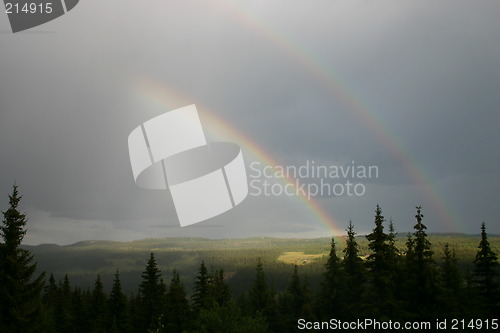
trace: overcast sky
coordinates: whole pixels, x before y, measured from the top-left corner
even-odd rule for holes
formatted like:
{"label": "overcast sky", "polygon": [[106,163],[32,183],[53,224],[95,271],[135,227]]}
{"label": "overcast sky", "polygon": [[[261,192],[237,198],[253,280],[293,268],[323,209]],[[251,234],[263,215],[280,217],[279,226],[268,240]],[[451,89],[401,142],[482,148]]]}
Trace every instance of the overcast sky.
{"label": "overcast sky", "polygon": [[[16,181],[24,197],[20,208],[29,216],[26,244],[54,243],[65,244],[88,239],[131,240],[150,237],[192,236],[201,237],[247,237],[256,235],[286,237],[322,237],[345,229],[350,218],[359,234],[372,230],[375,205],[380,204],[386,219],[392,218],[398,232],[405,235],[414,225],[415,206],[422,205],[427,231],[479,233],[482,220],[490,233],[500,233],[498,216],[500,147],[500,3],[496,1],[323,1],[255,0],[249,1],[83,0],[67,15],[29,31],[11,34],[7,16],[0,13],[0,206],[5,211],[12,185]],[[249,196],[239,206],[224,214],[192,226],[180,228],[169,191],[143,190],[134,184],[126,143],[129,133],[140,124],[162,113],[190,104],[196,104],[208,139],[233,142],[241,146],[249,174],[251,162],[262,162],[261,150],[280,165],[302,165],[309,161],[328,166],[351,165],[378,166],[378,178],[354,180],[367,190],[362,196],[316,196],[311,204],[296,196]],[[316,206],[326,213],[334,226],[326,224],[310,206]],[[214,116],[224,121],[232,130],[213,122]]]}

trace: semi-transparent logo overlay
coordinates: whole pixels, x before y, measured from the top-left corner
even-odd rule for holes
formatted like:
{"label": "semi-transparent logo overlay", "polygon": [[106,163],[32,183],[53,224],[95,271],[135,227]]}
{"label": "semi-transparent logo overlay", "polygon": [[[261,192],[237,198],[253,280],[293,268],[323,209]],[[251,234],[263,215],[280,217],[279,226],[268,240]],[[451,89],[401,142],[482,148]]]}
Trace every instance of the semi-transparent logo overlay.
{"label": "semi-transparent logo overlay", "polygon": [[171,193],[181,227],[200,222],[219,215],[231,209],[243,201],[248,193],[248,185],[244,161],[240,147],[236,144],[225,142],[217,142],[207,143],[195,104],[168,112],[147,121],[133,130],[127,139],[132,170],[135,182],[138,186],[148,189],[169,189]]}
{"label": "semi-transparent logo overlay", "polygon": [[79,0],[4,0],[5,12],[8,16],[12,31],[14,33],[29,29],[43,24],[53,20],[65,14],[74,8],[79,2]]}

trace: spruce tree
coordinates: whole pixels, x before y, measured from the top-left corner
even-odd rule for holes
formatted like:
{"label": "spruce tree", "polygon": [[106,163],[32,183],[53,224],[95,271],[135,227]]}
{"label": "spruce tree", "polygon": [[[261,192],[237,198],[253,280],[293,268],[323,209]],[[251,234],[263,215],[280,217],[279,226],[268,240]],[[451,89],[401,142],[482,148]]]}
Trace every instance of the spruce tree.
{"label": "spruce tree", "polygon": [[413,242],[414,258],[417,269],[422,271],[425,267],[425,265],[433,263],[433,252],[431,249],[431,244],[427,237],[426,230],[427,228],[422,222],[424,216],[421,213],[421,206],[417,206],[417,213],[415,217],[417,220],[417,222],[414,226],[415,231],[413,235],[414,237]]}
{"label": "spruce tree", "polygon": [[492,250],[487,237],[485,223],[483,222],[481,226],[481,240],[478,247],[478,251],[475,258],[474,263],[473,281],[476,286],[480,297],[481,305],[480,307],[484,315],[490,315],[494,316],[500,314],[500,267],[497,254]]}
{"label": "spruce tree", "polygon": [[294,264],[290,282],[286,290],[278,294],[278,302],[280,331],[295,332],[301,331],[297,327],[297,320],[301,318],[307,318],[307,320],[313,320],[313,311],[311,301],[311,292],[310,292],[307,279],[302,282],[298,272],[298,265]]}
{"label": "spruce tree", "polygon": [[364,268],[362,260],[359,256],[359,248],[355,236],[354,227],[351,220],[347,229],[346,228],[347,233],[346,246],[344,250],[344,258],[342,262],[343,271],[344,271],[346,279],[345,293],[344,297],[346,301],[346,310],[348,316],[352,318],[360,318],[360,316],[358,304],[363,293],[363,289],[365,281]]}
{"label": "spruce tree", "polygon": [[161,277],[161,271],[159,270],[153,253],[151,253],[144,272],[142,274],[142,281],[139,286],[139,296],[142,322],[141,327],[141,331],[145,331],[147,329],[156,329],[159,324],[159,321],[162,315],[163,304],[166,292],[166,288]]}
{"label": "spruce tree", "polygon": [[[375,226],[372,232],[366,236],[369,241],[369,249],[373,251],[368,257],[369,266],[373,274],[375,287],[381,289],[382,292],[387,288],[386,281],[381,280],[386,274],[388,269],[387,250],[388,246],[387,243],[389,239],[388,235],[384,231],[383,221],[385,221],[382,215],[382,210],[378,204],[375,211]],[[377,279],[379,276],[381,279]]]}
{"label": "spruce tree", "polygon": [[44,286],[44,272],[35,278],[36,264],[30,251],[20,247],[26,232],[26,225],[27,221],[26,214],[21,213],[17,208],[22,197],[18,194],[18,187],[14,184],[12,193],[9,197],[9,208],[3,212],[3,223],[0,227],[0,235],[3,240],[0,244],[0,332],[31,332],[37,330],[41,314],[41,293]]}
{"label": "spruce tree", "polygon": [[186,331],[191,318],[191,310],[189,306],[189,302],[186,296],[186,291],[182,283],[178,272],[174,270],[169,284],[165,305],[165,328],[167,332],[181,332]]}
{"label": "spruce tree", "polygon": [[367,257],[368,279],[370,286],[365,296],[365,302],[366,310],[377,319],[381,318],[384,319],[394,317],[397,307],[394,296],[389,245],[390,237],[385,233],[383,224],[385,220],[379,205],[377,205],[375,212],[376,213],[374,222],[375,226],[372,232],[366,236],[369,241],[369,249],[373,252]]}
{"label": "spruce tree", "polygon": [[405,259],[407,263],[413,260],[414,252],[414,241],[411,233],[409,231],[406,238],[407,239],[405,244],[406,246],[405,255]]}
{"label": "spruce tree", "polygon": [[305,299],[304,291],[298,273],[298,268],[297,264],[294,264],[294,268],[290,284],[287,290],[292,296],[292,302],[293,314],[299,316],[301,313],[304,305]]}
{"label": "spruce tree", "polygon": [[449,244],[445,242],[443,250],[444,257],[441,263],[439,271],[439,280],[441,293],[440,306],[442,316],[449,318],[456,318],[461,316],[460,309],[460,300],[462,295],[461,278],[456,259],[455,251],[450,249]]}
{"label": "spruce tree", "polygon": [[390,219],[389,224],[389,230],[387,246],[387,255],[389,270],[393,272],[393,279],[398,274],[400,257],[400,252],[396,245],[396,236],[397,236],[394,225],[392,219]]}
{"label": "spruce tree", "polygon": [[44,289],[44,293],[42,299],[44,304],[46,305],[50,305],[55,303],[56,301],[58,289],[55,279],[53,274],[51,274],[49,278],[49,283]]}
{"label": "spruce tree", "polygon": [[253,313],[265,313],[271,305],[272,301],[272,295],[269,289],[267,284],[263,267],[260,257],[255,270],[255,275],[250,291],[250,299],[253,309]]}
{"label": "spruce tree", "polygon": [[257,317],[263,315],[271,330],[276,331],[281,331],[281,323],[277,309],[277,305],[275,301],[273,291],[268,287],[261,259],[259,258],[256,266],[255,275],[249,294],[252,310],[252,314]]}
{"label": "spruce tree", "polygon": [[92,326],[92,332],[101,332],[103,333],[108,331],[107,325],[108,321],[108,303],[107,296],[104,292],[103,284],[101,280],[100,275],[97,276],[92,294],[91,302]]}
{"label": "spruce tree", "polygon": [[56,303],[58,294],[58,288],[54,277],[52,273],[49,278],[48,285],[44,286],[44,291],[42,297],[42,302],[44,311],[45,319],[49,328],[46,331],[51,332],[55,331],[53,318],[54,316],[54,304]]}
{"label": "spruce tree", "polygon": [[460,273],[458,268],[455,250],[450,249],[449,244],[445,242],[443,249],[444,258],[441,267],[441,274],[442,280],[445,285],[451,289],[455,291],[459,289],[461,284],[461,280]]}
{"label": "spruce tree", "polygon": [[71,310],[70,314],[71,322],[71,330],[63,330],[59,332],[91,332],[92,328],[95,318],[91,311],[91,296],[90,291],[84,292],[79,288],[75,288],[72,293],[71,298]]}
{"label": "spruce tree", "polygon": [[58,297],[56,305],[55,318],[56,327],[59,332],[65,332],[72,329],[72,325],[73,319],[71,308],[72,303],[72,299],[71,288],[68,275],[65,274],[63,281],[59,281],[59,289]]}
{"label": "spruce tree", "polygon": [[231,291],[229,286],[225,280],[224,275],[224,270],[221,268],[212,274],[211,283],[210,289],[211,297],[219,306],[227,305],[231,298]]}
{"label": "spruce tree", "polygon": [[182,332],[186,330],[191,319],[190,314],[191,312],[185,289],[180,279],[179,273],[174,269],[166,298],[166,322],[165,327],[167,332]]}
{"label": "spruce tree", "polygon": [[421,213],[421,207],[418,205],[415,217],[417,222],[414,226],[415,231],[412,236],[408,238],[407,244],[408,248],[406,259],[407,284],[408,296],[407,300],[408,305],[408,309],[413,315],[421,318],[431,316],[437,311],[437,299],[439,290],[437,285],[436,276],[436,269],[430,242],[425,231],[427,228],[422,222],[424,216]]}
{"label": "spruce tree", "polygon": [[311,306],[311,293],[309,288],[307,278],[302,282],[298,272],[298,265],[294,264],[293,274],[292,274],[290,283],[286,291],[280,295],[280,311],[285,321],[286,328],[290,329],[295,326],[298,318],[307,318],[311,320],[313,316],[313,312]]}
{"label": "spruce tree", "polygon": [[193,292],[191,299],[193,304],[193,310],[198,313],[200,309],[207,308],[210,304],[211,300],[210,289],[210,277],[207,269],[203,260],[198,270],[198,274],[195,278]]}
{"label": "spruce tree", "polygon": [[325,271],[322,278],[320,294],[318,298],[318,302],[316,305],[318,312],[323,319],[334,318],[344,318],[345,308],[343,297],[345,289],[345,282],[343,270],[342,271],[340,260],[336,252],[336,243],[334,238],[332,237],[331,245],[328,259],[325,265]]}
{"label": "spruce tree", "polygon": [[125,295],[122,290],[121,283],[118,270],[115,273],[112,287],[108,303],[109,301],[110,326],[112,332],[126,332],[129,328],[128,324],[127,307],[127,299]]}

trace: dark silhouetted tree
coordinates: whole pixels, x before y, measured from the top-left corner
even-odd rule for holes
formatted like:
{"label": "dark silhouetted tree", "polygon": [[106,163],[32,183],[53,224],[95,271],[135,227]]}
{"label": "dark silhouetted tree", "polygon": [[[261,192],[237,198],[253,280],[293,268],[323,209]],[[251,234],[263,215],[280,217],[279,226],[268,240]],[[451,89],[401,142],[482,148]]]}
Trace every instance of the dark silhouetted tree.
{"label": "dark silhouetted tree", "polygon": [[110,328],[111,332],[125,332],[129,330],[128,316],[127,311],[127,299],[124,293],[123,293],[120,279],[118,269],[115,273],[112,287],[109,298],[109,306]]}
{"label": "dark silhouetted tree", "polygon": [[273,291],[268,286],[260,257],[255,269],[255,276],[250,290],[249,297],[253,316],[256,317],[263,316],[268,324],[270,329],[274,331],[280,331],[280,327],[281,323],[277,309],[277,305],[275,300]]}
{"label": "dark silhouetted tree", "polygon": [[392,258],[390,243],[391,239],[389,235],[385,233],[383,224],[385,220],[379,205],[377,205],[375,212],[376,213],[374,222],[375,226],[372,232],[366,236],[369,241],[368,247],[372,252],[367,258],[369,288],[365,294],[365,307],[369,307],[369,313],[377,318],[385,319],[394,317],[398,309],[398,305],[394,296],[393,275],[393,269],[391,259]]}
{"label": "dark silhouetted tree", "polygon": [[166,300],[166,315],[165,320],[166,322],[165,327],[167,332],[183,332],[191,321],[191,313],[188,299],[187,298],[185,289],[180,279],[179,273],[174,269],[172,278],[169,285]]}
{"label": "dark silhouetted tree", "polygon": [[500,311],[500,268],[497,254],[492,250],[487,237],[485,223],[483,222],[481,226],[481,240],[478,247],[478,251],[475,258],[474,263],[473,282],[477,289],[479,294],[481,304],[480,308],[485,315],[497,316]]}
{"label": "dark silhouetted tree", "polygon": [[431,316],[438,310],[436,307],[437,303],[438,291],[436,277],[436,269],[430,242],[425,231],[427,228],[422,222],[424,216],[421,213],[421,207],[418,205],[416,216],[417,222],[414,226],[415,231],[412,236],[408,238],[407,245],[406,265],[407,278],[406,282],[409,297],[406,302],[410,305],[408,310],[414,315],[420,317],[426,317]]}
{"label": "dark silhouetted tree", "polygon": [[162,315],[162,310],[164,307],[164,300],[166,292],[166,287],[161,277],[161,271],[159,270],[153,253],[151,253],[144,272],[142,274],[142,281],[139,286],[139,304],[142,322],[140,330],[144,331],[147,329],[156,329],[160,323]]}
{"label": "dark silhouetted tree", "polygon": [[376,213],[374,222],[375,226],[372,232],[366,236],[369,241],[369,248],[372,252],[368,257],[368,265],[370,269],[374,286],[382,292],[387,288],[387,281],[384,280],[388,269],[387,247],[388,247],[387,243],[389,239],[388,235],[384,231],[383,221],[385,221],[382,215],[382,210],[378,204],[375,211]]}
{"label": "dark silhouetted tree", "polygon": [[364,268],[362,259],[359,256],[359,248],[355,236],[354,227],[351,220],[347,229],[346,228],[347,233],[346,246],[344,250],[344,258],[342,262],[342,267],[345,274],[345,293],[344,297],[346,300],[345,306],[349,316],[353,318],[360,318],[358,302],[360,302],[363,293],[365,280]]}
{"label": "dark silhouetted tree", "polygon": [[439,268],[439,280],[441,293],[440,305],[441,317],[455,318],[463,316],[461,315],[460,308],[462,296],[461,278],[456,259],[455,251],[450,249],[449,244],[445,242],[443,250],[444,256]]}
{"label": "dark silhouetted tree", "polygon": [[91,332],[93,323],[95,319],[92,314],[91,309],[91,295],[89,291],[84,292],[79,288],[75,288],[71,296],[71,307],[70,316],[71,330],[63,330],[59,332]]}
{"label": "dark silhouetted tree", "polygon": [[272,300],[272,295],[267,284],[263,267],[260,257],[255,270],[255,275],[250,291],[250,299],[254,313],[260,312],[263,313],[271,306]]}
{"label": "dark silhouetted tree", "polygon": [[20,246],[26,233],[25,227],[27,222],[26,214],[21,213],[17,208],[22,197],[18,194],[18,187],[14,184],[12,193],[9,197],[9,208],[3,212],[3,223],[0,227],[0,235],[2,239],[0,243],[0,332],[32,332],[40,329],[41,311],[41,293],[44,286],[44,273],[34,278],[37,263],[33,261],[34,257],[29,250],[23,249]]}
{"label": "dark silhouetted tree", "polygon": [[230,301],[231,297],[231,291],[229,286],[226,282],[224,276],[224,271],[221,267],[220,269],[214,272],[211,278],[211,284],[210,288],[211,298],[221,306],[226,305]]}
{"label": "dark silhouetted tree", "polygon": [[101,280],[100,275],[97,276],[92,293],[91,302],[91,314],[93,319],[92,322],[92,332],[101,332],[103,333],[108,331],[107,325],[108,319],[108,304],[107,295],[105,294],[103,284]]}
{"label": "dark silhouetted tree", "polygon": [[198,270],[198,274],[195,278],[193,292],[193,294],[191,298],[193,306],[193,310],[197,313],[200,309],[209,307],[211,302],[210,283],[210,277],[207,269],[203,260]]}
{"label": "dark silhouetted tree", "polygon": [[49,284],[45,286],[44,291],[44,293],[42,299],[45,304],[54,304],[56,301],[58,289],[58,288],[54,277],[52,273],[49,278]]}
{"label": "dark silhouetted tree", "polygon": [[293,274],[292,274],[290,283],[287,289],[279,296],[279,306],[284,324],[284,328],[289,331],[300,331],[296,328],[296,325],[298,318],[306,318],[312,321],[313,315],[311,300],[311,294],[306,278],[302,283],[298,271],[298,265],[294,264]]}
{"label": "dark silhouetted tree", "polygon": [[396,241],[397,233],[396,233],[392,219],[390,219],[389,224],[389,231],[387,245],[387,257],[389,269],[393,273],[391,278],[394,283],[396,278],[399,272],[400,256],[400,252],[396,245]]}
{"label": "dark silhouetted tree", "polygon": [[345,316],[345,304],[343,304],[343,294],[345,290],[345,284],[344,273],[341,267],[340,260],[336,252],[336,243],[334,238],[332,237],[329,255],[325,268],[322,279],[320,293],[316,305],[317,311],[322,319],[333,318],[339,318],[343,319]]}
{"label": "dark silhouetted tree", "polygon": [[53,274],[51,274],[49,278],[49,283],[44,288],[44,292],[42,298],[42,303],[44,304],[44,308],[46,319],[50,328],[48,331],[52,331],[55,330],[54,325],[54,305],[56,304],[58,296],[58,287],[55,281]]}
{"label": "dark silhouetted tree", "polygon": [[72,315],[72,296],[70,282],[67,274],[65,274],[63,281],[59,281],[58,295],[57,300],[55,304],[55,309],[54,316],[55,324],[57,331],[62,332],[66,332],[72,329],[72,324],[74,319]]}
{"label": "dark silhouetted tree", "polygon": [[298,318],[302,313],[305,305],[306,299],[305,291],[299,277],[297,264],[294,264],[294,268],[290,284],[287,290],[292,297],[290,302],[291,308],[291,314]]}

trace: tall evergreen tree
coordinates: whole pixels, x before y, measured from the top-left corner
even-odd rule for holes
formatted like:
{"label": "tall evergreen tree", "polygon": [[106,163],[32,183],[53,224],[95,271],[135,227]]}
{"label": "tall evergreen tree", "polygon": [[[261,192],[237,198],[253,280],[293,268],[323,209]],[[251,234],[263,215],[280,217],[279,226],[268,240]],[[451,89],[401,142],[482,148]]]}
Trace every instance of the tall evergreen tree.
{"label": "tall evergreen tree", "polygon": [[[382,210],[378,204],[375,211],[375,226],[373,230],[370,234],[366,236],[369,241],[369,247],[372,252],[368,257],[369,262],[369,266],[374,273],[375,276],[381,276],[381,272],[385,274],[388,268],[387,253],[387,243],[389,239],[388,235],[384,232],[384,228],[383,224],[385,220],[382,214]],[[376,281],[375,286],[381,288],[387,286],[383,285],[383,281]]]}
{"label": "tall evergreen tree", "polygon": [[461,280],[460,273],[458,268],[455,250],[450,249],[449,243],[445,243],[443,250],[444,256],[441,267],[441,277],[444,285],[445,285],[449,288],[455,292],[459,289],[461,284]]}
{"label": "tall evergreen tree", "polygon": [[305,295],[304,290],[299,277],[297,264],[294,264],[294,268],[290,284],[287,290],[292,297],[291,302],[292,310],[292,314],[298,317],[302,314],[303,308],[305,304]]}
{"label": "tall evergreen tree", "polygon": [[398,274],[399,264],[400,252],[396,245],[396,236],[397,236],[394,225],[392,219],[390,219],[389,224],[389,230],[387,246],[388,246],[387,251],[387,255],[389,270],[393,272],[393,282],[394,280],[394,276]]}
{"label": "tall evergreen tree", "polygon": [[91,295],[89,291],[84,292],[79,288],[75,288],[72,293],[71,298],[70,324],[71,328],[70,330],[60,330],[59,332],[65,333],[66,332],[91,332],[94,322],[95,318],[92,313],[91,300]]}
{"label": "tall evergreen tree", "polygon": [[271,330],[276,331],[281,331],[280,328],[281,322],[278,313],[273,291],[268,287],[261,259],[259,258],[256,266],[255,275],[249,294],[253,317],[263,315]]}
{"label": "tall evergreen tree", "polygon": [[298,265],[294,263],[293,272],[289,286],[284,292],[279,295],[279,307],[284,323],[284,327],[288,331],[298,332],[300,330],[296,327],[297,319],[300,318],[306,318],[309,320],[313,320],[313,315],[310,292],[307,279],[302,282],[298,273]]}
{"label": "tall evergreen tree", "polygon": [[195,278],[192,298],[193,308],[196,313],[203,308],[207,308],[210,304],[211,297],[210,292],[210,277],[207,269],[203,260],[198,270],[198,274]]}
{"label": "tall evergreen tree", "polygon": [[389,235],[385,233],[383,224],[385,220],[379,205],[376,205],[375,218],[374,222],[375,226],[372,232],[366,236],[369,241],[369,249],[373,252],[367,257],[368,275],[368,279],[370,286],[365,296],[366,299],[365,304],[369,309],[369,313],[377,318],[381,318],[385,319],[394,317],[398,307],[395,301],[393,286],[392,272],[389,243],[390,239]]}
{"label": "tall evergreen tree", "polygon": [[250,291],[250,299],[254,313],[260,312],[262,313],[266,312],[269,307],[271,307],[272,299],[272,295],[267,284],[263,267],[260,257],[255,270],[255,275]]}
{"label": "tall evergreen tree", "polygon": [[161,272],[158,267],[153,253],[151,253],[144,272],[142,274],[142,281],[139,286],[139,295],[142,323],[140,330],[144,331],[147,329],[156,329],[159,323],[159,321],[162,315],[163,304],[166,291],[166,288],[161,277]]}
{"label": "tall evergreen tree", "polygon": [[407,239],[405,245],[406,245],[405,256],[406,262],[408,262],[411,260],[415,260],[413,259],[414,253],[414,241],[411,233],[409,231],[406,238]]}
{"label": "tall evergreen tree", "polygon": [[415,217],[417,222],[414,226],[415,230],[411,238],[410,236],[407,241],[408,249],[406,258],[407,268],[407,284],[409,309],[414,316],[421,317],[431,316],[436,310],[438,291],[436,277],[436,269],[430,242],[425,231],[427,228],[422,222],[424,216],[421,213],[421,207],[418,205]]}
{"label": "tall evergreen tree", "polygon": [[92,332],[106,333],[108,330],[107,324],[108,320],[108,303],[107,296],[104,291],[104,287],[99,274],[97,276],[92,294],[91,303],[92,324]]}
{"label": "tall evergreen tree", "polygon": [[421,213],[421,207],[419,206],[415,208],[417,209],[417,213],[415,217],[417,219],[417,223],[414,226],[415,231],[413,235],[414,237],[413,242],[414,260],[418,270],[423,270],[427,264],[433,263],[433,252],[431,249],[431,244],[427,237],[426,230],[427,228],[422,222],[424,216]]}
{"label": "tall evergreen tree", "polygon": [[344,273],[341,267],[340,260],[336,252],[336,243],[334,238],[332,237],[331,245],[329,255],[322,278],[320,294],[318,298],[318,302],[316,305],[317,311],[323,319],[334,318],[339,318],[343,319],[345,316],[345,304],[343,304],[343,294],[345,290],[345,284]]}
{"label": "tall evergreen tree", "polygon": [[462,297],[461,278],[456,259],[455,251],[450,249],[449,244],[445,242],[443,250],[444,257],[440,266],[439,275],[440,288],[441,292],[440,308],[443,317],[452,318],[456,318],[462,316],[460,312],[460,301]]}
{"label": "tall evergreen tree", "polygon": [[52,273],[49,278],[48,284],[44,288],[44,292],[42,297],[42,301],[46,319],[47,325],[51,328],[46,331],[51,332],[55,330],[54,325],[54,305],[56,304],[58,295],[58,288],[55,279]]}
{"label": "tall evergreen tree", "polygon": [[57,301],[55,305],[55,311],[54,316],[56,328],[59,332],[64,332],[68,331],[72,329],[72,323],[74,320],[71,309],[72,303],[72,299],[71,288],[68,275],[65,274],[63,281],[59,281],[58,296]]}
{"label": "tall evergreen tree", "polygon": [[167,332],[182,333],[185,329],[186,331],[191,318],[189,313],[191,313],[188,300],[186,297],[186,292],[184,286],[181,281],[179,273],[174,269],[173,274],[168,290],[166,301],[166,322],[165,327]]}
{"label": "tall evergreen tree", "polygon": [[29,250],[23,249],[20,246],[26,233],[25,227],[27,222],[26,214],[21,213],[17,208],[22,197],[18,194],[18,187],[14,184],[12,193],[9,197],[9,208],[3,214],[3,223],[0,227],[0,235],[3,240],[0,244],[0,332],[31,332],[37,330],[41,314],[41,293],[44,286],[44,273],[34,278],[37,263],[33,262],[34,257]]}
{"label": "tall evergreen tree", "polygon": [[50,305],[50,304],[54,304],[56,301],[58,289],[55,279],[53,274],[51,274],[49,278],[49,283],[44,289],[44,293],[42,299],[44,303]]}
{"label": "tall evergreen tree", "polygon": [[109,311],[111,323],[110,324],[110,330],[113,332],[125,332],[129,329],[127,311],[127,300],[126,295],[122,292],[121,282],[118,270],[115,273],[112,287],[109,298]]}
{"label": "tall evergreen tree", "polygon": [[354,227],[351,220],[347,229],[346,228],[347,233],[346,246],[344,250],[344,259],[342,263],[343,270],[346,276],[345,287],[345,296],[346,304],[345,304],[348,316],[354,318],[360,318],[359,308],[358,304],[360,301],[363,292],[365,280],[364,268],[362,260],[359,256],[359,248],[355,236]]}
{"label": "tall evergreen tree", "polygon": [[226,305],[230,301],[231,297],[231,291],[229,286],[225,280],[224,275],[224,271],[221,267],[220,269],[216,271],[212,274],[210,290],[211,296],[212,299],[221,306]]}
{"label": "tall evergreen tree", "polygon": [[492,315],[494,316],[500,314],[500,267],[497,254],[492,250],[487,237],[485,223],[483,222],[481,226],[481,240],[478,247],[478,251],[475,258],[474,263],[473,281],[477,287],[481,301],[481,309],[484,314]]}

